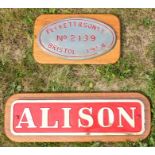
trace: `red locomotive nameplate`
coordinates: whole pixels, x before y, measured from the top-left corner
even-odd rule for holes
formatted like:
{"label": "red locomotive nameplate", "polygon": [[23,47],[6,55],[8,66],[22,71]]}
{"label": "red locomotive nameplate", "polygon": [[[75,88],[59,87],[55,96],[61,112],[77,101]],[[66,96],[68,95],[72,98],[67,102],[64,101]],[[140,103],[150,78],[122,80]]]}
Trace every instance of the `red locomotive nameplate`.
{"label": "red locomotive nameplate", "polygon": [[125,140],[133,141],[144,138],[148,135],[150,128],[150,109],[148,100],[143,96],[139,94],[135,93],[108,93],[104,94],[100,93],[86,94],[74,94],[24,94],[16,95],[10,98],[7,103],[6,107],[5,120],[5,129],[6,133],[10,139],[17,141],[99,141],[127,141]]}

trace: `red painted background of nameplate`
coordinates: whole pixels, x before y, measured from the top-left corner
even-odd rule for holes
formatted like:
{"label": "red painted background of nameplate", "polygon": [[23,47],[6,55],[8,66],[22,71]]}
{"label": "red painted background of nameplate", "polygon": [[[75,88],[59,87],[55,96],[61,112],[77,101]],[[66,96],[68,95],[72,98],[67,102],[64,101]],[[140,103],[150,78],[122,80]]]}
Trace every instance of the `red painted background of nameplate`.
{"label": "red painted background of nameplate", "polygon": [[[142,124],[143,120],[142,115],[142,106],[138,101],[130,102],[103,102],[97,103],[97,101],[93,103],[92,102],[88,102],[86,103],[83,101],[79,103],[74,103],[74,101],[70,103],[61,103],[61,101],[58,103],[50,102],[52,103],[47,103],[46,101],[42,101],[42,103],[29,103],[28,101],[23,103],[22,102],[18,103],[15,103],[13,107],[13,113],[11,117],[13,116],[13,129],[15,133],[71,133],[80,133],[84,132],[91,133],[128,133],[141,132],[142,128]],[[98,110],[103,107],[108,107],[112,109],[114,113],[115,119],[114,123],[111,127],[105,128],[99,126],[97,119],[97,114]],[[91,116],[93,117],[94,121],[94,125],[90,128],[78,128],[78,120],[79,118],[78,113],[78,109],[86,107],[88,107],[86,108],[92,107],[93,111]],[[125,127],[121,128],[118,127],[118,113],[116,109],[116,107],[123,107],[130,116],[132,111],[128,108],[132,107],[136,107],[135,114],[135,126],[134,128],[130,126],[128,122],[127,122],[124,118],[122,122]],[[27,128],[27,124],[22,124],[22,128],[15,128],[19,122],[19,120],[18,116],[21,116],[24,108],[30,108],[31,113],[33,118],[34,118],[34,122],[37,128],[30,128],[32,129]],[[51,114],[49,118],[49,125],[53,125],[57,119],[59,122],[59,128],[45,129],[37,127],[39,126],[41,125],[41,112],[38,108],[52,108],[52,111],[49,111]],[[70,122],[71,128],[62,128],[63,124],[63,112],[60,108],[73,108],[70,112]],[[81,120],[82,123],[87,124],[87,121]],[[105,122],[106,123],[108,119],[109,118],[104,118]]]}

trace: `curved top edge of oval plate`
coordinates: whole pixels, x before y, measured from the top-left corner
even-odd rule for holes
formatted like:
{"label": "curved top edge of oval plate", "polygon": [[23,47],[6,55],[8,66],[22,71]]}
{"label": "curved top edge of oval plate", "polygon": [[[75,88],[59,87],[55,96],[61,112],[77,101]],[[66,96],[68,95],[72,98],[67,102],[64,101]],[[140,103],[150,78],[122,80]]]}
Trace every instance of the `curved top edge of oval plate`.
{"label": "curved top edge of oval plate", "polygon": [[[69,60],[85,60],[95,58],[99,56],[105,55],[107,53],[111,51],[114,47],[115,46],[117,37],[116,34],[115,30],[108,24],[104,22],[93,18],[80,17],[74,18],[76,17],[73,17],[69,18],[64,18],[57,20],[45,25],[45,26],[42,27],[39,33],[37,38],[38,42],[39,45],[44,52],[52,56],[53,56],[64,59]],[[111,47],[103,52],[92,57],[89,57],[89,56],[85,58],[86,57],[79,58],[67,57],[63,55],[55,54],[52,53],[41,44],[40,37],[45,29],[50,26],[57,24],[64,21],[68,21],[69,20],[83,20],[97,24],[101,25],[102,27],[105,26],[107,30],[108,29],[113,35],[113,43]]]}

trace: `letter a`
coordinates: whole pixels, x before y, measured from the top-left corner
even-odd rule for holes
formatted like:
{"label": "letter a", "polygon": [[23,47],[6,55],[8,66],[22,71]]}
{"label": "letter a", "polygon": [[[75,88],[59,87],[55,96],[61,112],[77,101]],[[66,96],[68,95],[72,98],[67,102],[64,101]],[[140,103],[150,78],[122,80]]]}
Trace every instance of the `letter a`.
{"label": "letter a", "polygon": [[[36,127],[33,120],[31,113],[29,108],[25,108],[23,112],[20,120],[17,126],[15,127],[18,128],[22,128],[22,125],[20,124],[28,124],[28,128],[36,128]],[[23,121],[24,116],[25,116],[27,121]]]}

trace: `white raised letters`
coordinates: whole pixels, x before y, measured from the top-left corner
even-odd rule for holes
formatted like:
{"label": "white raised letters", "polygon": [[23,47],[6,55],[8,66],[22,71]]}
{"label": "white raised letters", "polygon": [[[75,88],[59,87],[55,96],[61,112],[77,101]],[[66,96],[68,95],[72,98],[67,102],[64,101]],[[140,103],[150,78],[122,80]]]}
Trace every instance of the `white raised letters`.
{"label": "white raised letters", "polygon": [[[25,108],[23,112],[19,122],[17,126],[15,127],[18,128],[22,128],[22,124],[28,124],[28,128],[36,128],[37,127],[34,123],[32,115],[29,108]],[[23,121],[24,117],[25,116],[27,121]]]}

